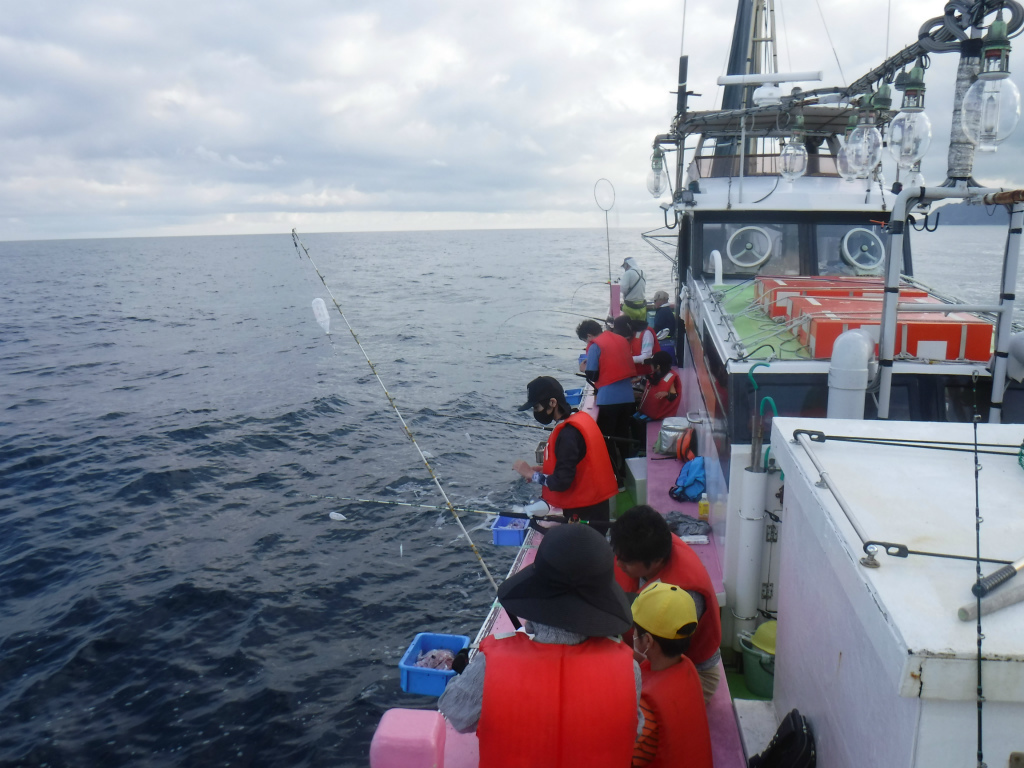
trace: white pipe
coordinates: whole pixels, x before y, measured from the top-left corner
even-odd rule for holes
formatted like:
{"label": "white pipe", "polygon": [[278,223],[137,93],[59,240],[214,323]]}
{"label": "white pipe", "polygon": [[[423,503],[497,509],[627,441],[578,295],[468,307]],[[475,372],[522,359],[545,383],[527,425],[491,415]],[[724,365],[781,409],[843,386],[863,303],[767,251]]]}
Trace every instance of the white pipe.
{"label": "white pipe", "polygon": [[755,629],[761,590],[762,558],[765,539],[765,502],[768,474],[758,467],[747,467],[742,478],[742,493],[736,522],[738,546],[738,563],[736,577],[735,604],[732,610],[734,625],[733,648],[738,652],[742,650],[739,644],[739,631],[751,632]]}
{"label": "white pipe", "polygon": [[1011,206],[1009,229],[1005,247],[1002,279],[1000,293],[1000,304],[1004,310],[997,320],[994,364],[992,374],[992,387],[989,416],[989,423],[1001,423],[1002,407],[1006,383],[1006,375],[1010,343],[1012,335],[1012,317],[1015,301],[1015,288],[1021,242],[1022,226],[1024,222],[1024,206],[1018,203]]}
{"label": "white pipe", "polygon": [[789,73],[775,73],[719,76],[717,80],[717,85],[747,85],[778,84],[786,82],[822,81],[822,71],[800,71]]}
{"label": "white pipe", "polygon": [[714,269],[714,286],[723,285],[723,265],[722,256],[719,250],[716,249],[712,250],[710,255],[713,261]]}
{"label": "white pipe", "polygon": [[874,355],[875,342],[871,335],[864,329],[854,329],[841,333],[834,345],[829,370],[828,382],[829,388],[827,411],[827,418],[863,420],[864,410],[867,387],[869,379],[869,363]]}
{"label": "white pipe", "polygon": [[919,200],[923,202],[943,199],[976,197],[999,190],[972,188],[962,185],[954,188],[940,187],[907,187],[899,194],[894,203],[889,226],[891,234],[886,254],[886,271],[879,345],[880,385],[878,400],[878,419],[888,419],[892,380],[892,371],[897,325],[897,309],[900,277],[903,260],[903,241],[908,209],[916,205]]}

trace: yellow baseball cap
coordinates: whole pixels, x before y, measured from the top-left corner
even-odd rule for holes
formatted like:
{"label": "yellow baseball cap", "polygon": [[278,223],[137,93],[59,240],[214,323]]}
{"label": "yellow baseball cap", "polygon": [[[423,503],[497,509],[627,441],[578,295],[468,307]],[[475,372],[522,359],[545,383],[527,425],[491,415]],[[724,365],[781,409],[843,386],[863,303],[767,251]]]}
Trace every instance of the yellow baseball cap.
{"label": "yellow baseball cap", "polygon": [[662,582],[653,582],[643,589],[632,604],[632,613],[634,622],[655,636],[670,640],[687,638],[692,636],[697,626],[696,608],[693,598],[682,588]]}

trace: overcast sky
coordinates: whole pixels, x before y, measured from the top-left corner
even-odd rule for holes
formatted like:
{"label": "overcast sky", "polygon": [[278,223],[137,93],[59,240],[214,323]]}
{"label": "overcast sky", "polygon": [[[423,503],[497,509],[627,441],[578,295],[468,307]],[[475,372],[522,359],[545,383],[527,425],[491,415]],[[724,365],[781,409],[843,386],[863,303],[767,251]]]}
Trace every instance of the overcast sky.
{"label": "overcast sky", "polygon": [[[36,0],[5,5],[0,41],[0,240],[108,236],[310,231],[499,227],[602,226],[603,216],[593,201],[594,182],[606,176],[618,190],[612,225],[654,227],[661,215],[644,186],[653,135],[665,131],[672,113],[683,15],[683,0],[519,0],[497,3],[474,0],[329,0],[178,2]],[[886,54],[886,1],[820,0],[837,53],[833,53],[815,0],[776,0],[781,70],[823,69],[827,83],[853,80]],[[734,0],[689,0],[685,42],[697,110],[718,106],[734,11]],[[928,105],[937,133],[924,173],[930,182],[943,179],[955,54],[936,57],[928,78]],[[915,39],[920,23],[942,13],[942,2],[899,1],[891,19],[890,53]],[[1008,168],[1021,167],[1022,129],[998,155],[978,160],[976,177],[998,184]],[[1023,51],[1014,55],[1017,72],[1024,66]]]}

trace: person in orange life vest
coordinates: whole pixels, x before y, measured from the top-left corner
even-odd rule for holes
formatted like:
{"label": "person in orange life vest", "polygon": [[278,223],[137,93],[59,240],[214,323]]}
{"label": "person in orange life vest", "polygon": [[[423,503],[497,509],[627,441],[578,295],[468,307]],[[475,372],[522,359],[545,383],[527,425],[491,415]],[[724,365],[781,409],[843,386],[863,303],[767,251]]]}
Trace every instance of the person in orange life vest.
{"label": "person in orange life vest", "polygon": [[609,500],[617,494],[617,484],[605,442],[598,426],[590,415],[573,410],[568,404],[561,384],[553,377],[541,376],[529,382],[527,401],[518,410],[532,409],[535,419],[542,424],[558,421],[547,442],[542,466],[532,466],[520,459],[512,466],[525,480],[542,486],[541,496],[548,504],[562,509],[566,522],[577,519],[586,521],[603,535],[607,531],[610,514]]}
{"label": "person in orange life vest", "polygon": [[526,633],[487,637],[466,669],[450,681],[437,706],[458,732],[477,731],[481,768],[578,768],[621,768],[628,765],[642,722],[639,708],[641,676],[631,648],[618,637],[633,625],[626,596],[614,581],[614,557],[604,537],[586,525],[559,525],[544,534],[533,562],[505,581],[498,590],[498,599],[505,610],[525,620]]}
{"label": "person in orange life vest", "polygon": [[[631,444],[630,419],[635,410],[635,398],[632,386],[632,378],[636,375],[628,340],[617,333],[605,330],[594,320],[585,320],[579,324],[576,330],[578,338],[587,343],[587,357],[580,367],[596,391],[595,402],[598,407],[597,423],[603,435],[608,439],[608,449],[619,487],[623,486],[625,475],[625,457],[634,453],[628,449]],[[628,318],[619,317],[615,320],[628,323]]]}
{"label": "person in orange life vest", "polygon": [[678,396],[680,392],[679,377],[672,369],[671,355],[664,351],[657,351],[652,358],[652,371],[647,377],[647,385],[636,418],[647,421],[659,420],[669,416],[673,416],[678,408]]}
{"label": "person in orange life vest", "polygon": [[698,628],[692,639],[687,655],[693,662],[701,679],[705,701],[709,701],[720,681],[721,620],[717,596],[706,569],[694,551],[671,531],[664,517],[649,505],[639,505],[629,509],[616,520],[610,530],[612,547],[616,557],[616,580],[627,593],[637,593],[650,582],[660,581],[682,587],[694,600],[699,620]]}
{"label": "person in orange life vest", "polygon": [[630,321],[632,335],[630,339],[632,357],[635,367],[637,376],[645,376],[651,373],[650,358],[656,353],[660,351],[660,346],[653,331],[648,325],[645,319]]}
{"label": "person in orange life vest", "polygon": [[692,662],[685,654],[698,625],[694,600],[687,592],[679,587],[661,582],[652,582],[638,595],[632,606],[634,625],[634,651],[645,659],[640,664],[642,679],[642,708],[645,720],[642,732],[634,749],[632,768],[665,768],[684,765],[690,768],[712,768],[713,762],[710,734],[700,678]]}

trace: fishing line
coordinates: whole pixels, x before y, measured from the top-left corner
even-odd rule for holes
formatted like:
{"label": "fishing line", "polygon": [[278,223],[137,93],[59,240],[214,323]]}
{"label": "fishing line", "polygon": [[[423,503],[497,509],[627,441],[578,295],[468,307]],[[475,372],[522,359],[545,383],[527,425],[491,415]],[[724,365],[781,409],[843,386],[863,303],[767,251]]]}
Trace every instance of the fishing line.
{"label": "fishing line", "polygon": [[575,297],[579,290],[585,287],[593,285],[608,285],[609,283],[602,281],[595,281],[591,282],[586,282],[579,285],[574,292],[571,298],[570,305],[570,309],[571,311],[574,301]]}
{"label": "fishing line", "polygon": [[292,232],[293,244],[300,258],[305,254],[346,325],[352,337],[382,389],[392,409],[401,423],[402,427],[419,454],[427,471],[445,502],[447,508],[455,519],[493,588],[497,592],[498,586],[480,553],[462,522],[447,494],[444,490],[430,462],[417,442],[396,403],[360,342],[359,338],[316,264],[312,259],[310,253],[293,228]]}
{"label": "fishing line", "polygon": [[590,319],[603,323],[606,319],[580,313],[553,309],[539,308],[520,312],[506,318],[498,327],[499,329],[512,319],[527,314],[531,314],[539,312],[546,312],[563,314]]}

